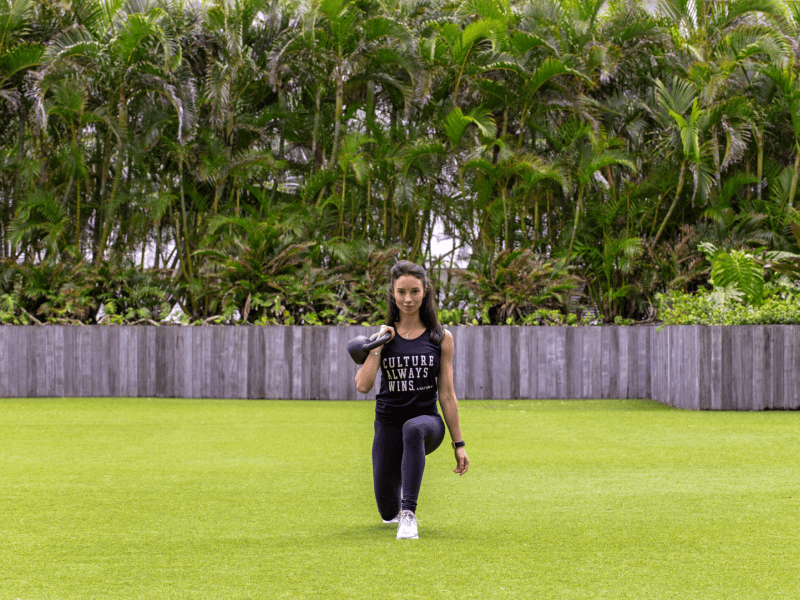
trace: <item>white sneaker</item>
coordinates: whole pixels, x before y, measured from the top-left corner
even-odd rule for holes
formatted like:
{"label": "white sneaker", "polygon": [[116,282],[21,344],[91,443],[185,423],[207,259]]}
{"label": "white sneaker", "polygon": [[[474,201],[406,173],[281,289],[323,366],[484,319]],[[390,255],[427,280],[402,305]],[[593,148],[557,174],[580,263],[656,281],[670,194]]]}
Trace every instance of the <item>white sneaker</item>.
{"label": "white sneaker", "polygon": [[399,525],[396,539],[418,539],[418,522],[415,514],[411,511],[405,510],[407,511],[401,511]]}
{"label": "white sneaker", "polygon": [[398,524],[400,521],[400,517],[401,513],[398,513],[393,519],[389,520],[383,520],[384,525],[385,524]]}

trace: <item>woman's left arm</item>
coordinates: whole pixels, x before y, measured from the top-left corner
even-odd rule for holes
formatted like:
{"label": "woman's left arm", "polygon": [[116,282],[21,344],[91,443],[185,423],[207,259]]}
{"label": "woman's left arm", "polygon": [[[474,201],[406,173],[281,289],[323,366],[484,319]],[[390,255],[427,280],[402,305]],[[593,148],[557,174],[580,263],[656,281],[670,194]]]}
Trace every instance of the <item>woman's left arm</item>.
{"label": "woman's left arm", "polygon": [[[444,421],[446,422],[452,441],[457,442],[463,441],[459,420],[458,405],[454,387],[453,372],[454,341],[451,333],[445,329],[445,335],[441,348],[441,361],[438,382],[439,401],[442,409]],[[457,463],[454,472],[460,475],[466,473],[469,467],[469,461],[464,447],[455,448],[455,456]]]}

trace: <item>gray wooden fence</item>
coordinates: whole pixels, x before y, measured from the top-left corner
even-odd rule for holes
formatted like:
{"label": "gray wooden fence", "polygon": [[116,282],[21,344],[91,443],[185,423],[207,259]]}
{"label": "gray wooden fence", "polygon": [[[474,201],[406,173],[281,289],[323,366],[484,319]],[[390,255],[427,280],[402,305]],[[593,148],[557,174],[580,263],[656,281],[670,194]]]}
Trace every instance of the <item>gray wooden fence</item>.
{"label": "gray wooden fence", "polygon": [[[682,408],[743,410],[799,407],[800,368],[800,327],[788,326],[746,327],[630,327],[451,327],[456,346],[454,372],[457,397],[465,399],[535,399],[650,398]],[[379,382],[370,394],[362,395],[355,390],[354,376],[357,369],[345,351],[348,339],[375,331],[360,327],[200,327],[64,326],[22,327],[0,326],[0,397],[177,397],[200,398],[373,399]]]}

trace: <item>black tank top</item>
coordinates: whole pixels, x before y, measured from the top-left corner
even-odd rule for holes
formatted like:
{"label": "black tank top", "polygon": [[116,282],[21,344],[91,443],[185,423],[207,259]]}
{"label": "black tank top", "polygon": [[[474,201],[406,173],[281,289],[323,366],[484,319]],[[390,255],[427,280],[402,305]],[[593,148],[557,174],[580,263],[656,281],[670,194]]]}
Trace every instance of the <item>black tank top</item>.
{"label": "black tank top", "polygon": [[409,419],[423,415],[439,415],[436,404],[438,397],[438,387],[437,378],[439,373],[441,356],[441,346],[433,343],[430,337],[430,331],[426,330],[420,337],[409,340],[397,336],[383,347],[381,358],[381,383],[380,390],[376,397],[376,418],[382,422],[393,423],[403,423]]}

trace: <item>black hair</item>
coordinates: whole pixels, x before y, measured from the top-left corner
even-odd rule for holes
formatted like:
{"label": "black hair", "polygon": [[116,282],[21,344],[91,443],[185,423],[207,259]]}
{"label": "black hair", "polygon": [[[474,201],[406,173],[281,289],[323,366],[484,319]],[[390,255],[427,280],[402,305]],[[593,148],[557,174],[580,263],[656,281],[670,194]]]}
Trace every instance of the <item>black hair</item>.
{"label": "black hair", "polygon": [[431,340],[434,344],[441,345],[445,335],[444,330],[438,319],[438,309],[436,303],[436,294],[434,286],[427,276],[426,270],[421,266],[407,260],[403,260],[396,263],[391,269],[390,283],[387,296],[387,325],[393,327],[401,316],[394,297],[394,287],[396,282],[400,277],[408,275],[416,278],[423,283],[424,295],[420,310],[420,319],[430,333]]}

